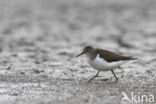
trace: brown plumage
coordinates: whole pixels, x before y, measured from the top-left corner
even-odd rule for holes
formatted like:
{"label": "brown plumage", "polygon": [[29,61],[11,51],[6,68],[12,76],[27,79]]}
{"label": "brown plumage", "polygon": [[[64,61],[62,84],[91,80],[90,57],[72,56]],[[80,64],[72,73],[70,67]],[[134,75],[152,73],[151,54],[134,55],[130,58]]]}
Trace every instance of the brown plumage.
{"label": "brown plumage", "polygon": [[113,52],[102,49],[96,49],[96,51],[100,56],[100,57],[105,59],[107,62],[111,62],[125,60],[134,60],[137,59],[129,56],[122,56],[117,54]]}

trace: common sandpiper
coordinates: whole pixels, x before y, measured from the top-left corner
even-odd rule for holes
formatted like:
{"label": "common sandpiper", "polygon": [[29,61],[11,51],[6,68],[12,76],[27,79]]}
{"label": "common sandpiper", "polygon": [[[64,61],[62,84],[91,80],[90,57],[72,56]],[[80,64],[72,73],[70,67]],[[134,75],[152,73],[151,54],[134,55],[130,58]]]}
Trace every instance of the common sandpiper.
{"label": "common sandpiper", "polygon": [[115,70],[118,66],[119,68],[121,64],[125,61],[132,60],[133,60],[137,59],[130,56],[122,56],[113,52],[106,50],[102,49],[94,48],[91,46],[86,46],[81,53],[76,56],[77,57],[82,56],[80,55],[86,54],[86,55],[88,58],[88,62],[93,68],[97,70],[97,74],[91,78],[88,82],[91,82],[94,78],[98,77],[99,72],[102,71],[111,71],[114,76],[117,82],[118,80],[118,78],[114,72],[114,68]]}

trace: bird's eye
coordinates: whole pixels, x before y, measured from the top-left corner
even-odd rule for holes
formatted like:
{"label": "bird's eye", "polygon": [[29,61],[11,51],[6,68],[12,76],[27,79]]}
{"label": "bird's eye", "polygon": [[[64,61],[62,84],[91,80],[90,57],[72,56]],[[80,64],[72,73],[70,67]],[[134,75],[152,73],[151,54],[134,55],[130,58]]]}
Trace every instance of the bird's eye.
{"label": "bird's eye", "polygon": [[90,49],[86,49],[87,53],[89,50]]}

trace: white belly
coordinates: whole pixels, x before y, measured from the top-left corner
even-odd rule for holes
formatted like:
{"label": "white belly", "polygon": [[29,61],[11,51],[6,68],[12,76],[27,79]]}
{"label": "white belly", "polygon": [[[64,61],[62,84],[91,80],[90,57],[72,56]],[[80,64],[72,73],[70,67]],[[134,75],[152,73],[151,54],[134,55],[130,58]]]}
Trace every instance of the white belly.
{"label": "white belly", "polygon": [[90,60],[88,61],[91,66],[97,70],[102,71],[106,71],[114,69],[121,65],[123,62],[124,61],[112,62],[108,62],[103,59],[99,57],[99,53],[94,60]]}

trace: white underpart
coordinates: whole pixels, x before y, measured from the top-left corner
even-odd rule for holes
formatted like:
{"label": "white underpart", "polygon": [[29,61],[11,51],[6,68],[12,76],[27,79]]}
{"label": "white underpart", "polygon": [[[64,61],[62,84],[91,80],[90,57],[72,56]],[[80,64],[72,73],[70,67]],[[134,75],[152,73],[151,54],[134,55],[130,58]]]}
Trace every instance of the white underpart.
{"label": "white underpart", "polygon": [[122,64],[124,62],[122,61],[108,62],[102,58],[99,57],[99,53],[94,60],[90,60],[90,58],[88,61],[91,66],[97,70],[102,71],[107,71],[112,70],[116,68]]}

